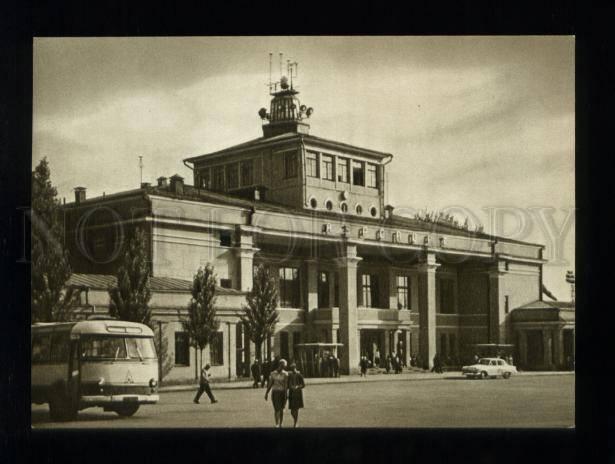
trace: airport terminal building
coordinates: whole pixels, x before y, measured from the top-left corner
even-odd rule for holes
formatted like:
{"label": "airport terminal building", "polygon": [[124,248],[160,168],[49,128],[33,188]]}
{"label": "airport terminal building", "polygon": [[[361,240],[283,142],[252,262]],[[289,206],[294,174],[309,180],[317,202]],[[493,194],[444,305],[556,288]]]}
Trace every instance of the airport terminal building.
{"label": "airport terminal building", "polygon": [[[515,344],[516,364],[530,366],[536,357],[528,353],[528,339],[533,347],[538,339],[527,330],[540,330],[540,368],[554,368],[564,362],[566,345],[564,331],[574,329],[574,312],[568,307],[563,309],[567,319],[563,323],[542,300],[543,246],[496,237],[455,224],[403,217],[385,202],[386,170],[394,166],[393,155],[310,135],[308,122],[313,110],[301,104],[297,91],[283,81],[279,91],[273,92],[270,109],[258,112],[263,120],[263,137],[211,153],[185,158],[184,163],[193,170],[192,186],[180,176],[160,177],[155,184],[143,183],[140,188],[88,199],[84,187],[75,188],[75,201],[65,205],[66,221],[73,275],[68,284],[82,290],[82,310],[105,311],[108,305],[107,288],[113,281],[122,248],[134,227],[142,227],[147,233],[152,276],[152,317],[162,327],[173,366],[168,379],[194,378],[196,362],[179,319],[190,298],[191,280],[199,267],[211,262],[218,276],[218,316],[221,322],[219,336],[206,351],[214,376],[233,378],[243,373],[256,351],[239,322],[246,293],[251,287],[254,267],[261,264],[271,268],[279,284],[279,320],[272,343],[274,353],[292,359],[297,344],[309,342],[340,343],[342,373],[357,372],[361,354],[373,358],[375,353],[399,352],[407,363],[415,356],[423,367],[430,367],[437,351],[442,357],[463,358],[478,343]],[[533,306],[547,315],[534,318]]]}

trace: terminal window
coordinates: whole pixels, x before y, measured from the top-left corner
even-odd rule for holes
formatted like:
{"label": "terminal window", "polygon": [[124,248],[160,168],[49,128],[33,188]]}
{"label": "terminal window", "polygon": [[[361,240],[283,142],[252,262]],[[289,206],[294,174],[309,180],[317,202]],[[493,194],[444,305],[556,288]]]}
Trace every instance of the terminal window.
{"label": "terminal window", "polygon": [[190,364],[189,347],[189,340],[187,332],[175,332],[175,364],[178,365],[188,366]]}

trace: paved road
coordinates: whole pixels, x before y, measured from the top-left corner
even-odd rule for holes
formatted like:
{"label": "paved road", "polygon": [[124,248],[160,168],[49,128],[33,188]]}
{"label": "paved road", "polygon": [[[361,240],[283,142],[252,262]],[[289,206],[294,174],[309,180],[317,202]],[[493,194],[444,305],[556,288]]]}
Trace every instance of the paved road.
{"label": "paved road", "polygon": [[[470,380],[446,375],[443,379],[414,381],[398,380],[359,383],[312,385],[305,389],[306,408],[300,412],[300,427],[570,427],[574,425],[574,374],[551,376],[520,376],[509,379]],[[133,418],[121,418],[114,413],[104,412],[99,408],[88,409],[80,412],[76,421],[64,423],[52,423],[49,419],[47,406],[32,405],[32,424],[34,428],[127,428],[174,427],[182,428],[205,427],[273,427],[273,413],[271,402],[264,401],[264,390],[258,389],[213,390],[219,403],[209,404],[205,395],[198,406],[192,403],[194,392],[189,391],[162,393],[160,404],[143,406]],[[285,411],[285,427],[291,426],[292,420],[288,411]]]}

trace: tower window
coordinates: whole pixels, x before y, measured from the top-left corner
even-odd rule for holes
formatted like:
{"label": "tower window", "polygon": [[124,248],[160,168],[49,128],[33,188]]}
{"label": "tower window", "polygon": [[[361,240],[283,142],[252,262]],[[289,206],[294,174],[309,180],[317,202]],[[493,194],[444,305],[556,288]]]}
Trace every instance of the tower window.
{"label": "tower window", "polygon": [[337,174],[338,182],[342,182],[347,183],[349,182],[349,175],[348,162],[349,160],[345,158],[338,158],[337,169]]}
{"label": "tower window", "polygon": [[315,198],[311,198],[310,201],[310,206],[315,209],[317,207],[318,203],[316,199]]}
{"label": "tower window", "polygon": [[348,211],[348,207],[347,203],[343,203],[342,202],[341,207],[342,212],[347,213]]}
{"label": "tower window", "polygon": [[333,204],[331,200],[327,200],[325,204],[326,209],[330,211],[331,209],[332,211],[333,205]]}
{"label": "tower window", "polygon": [[224,189],[225,176],[224,171],[224,166],[217,166],[214,168],[213,181],[213,190],[219,191],[223,191]]}
{"label": "tower window", "polygon": [[227,189],[233,189],[239,187],[239,175],[238,170],[239,168],[238,163],[234,163],[227,166],[226,172],[227,176]]}
{"label": "tower window", "polygon": [[370,213],[372,217],[376,217],[377,215],[377,209],[375,207],[371,207],[370,209]]}
{"label": "tower window", "polygon": [[293,150],[293,152],[288,152],[284,154],[284,166],[285,178],[293,178],[297,176],[297,169],[296,154]]}
{"label": "tower window", "polygon": [[356,212],[359,216],[360,215],[363,213],[363,209],[361,205],[359,204],[357,205],[356,206]]}
{"label": "tower window", "polygon": [[334,181],[334,174],[333,170],[334,164],[333,157],[329,155],[322,155],[323,177],[323,179]]}
{"label": "tower window", "polygon": [[200,185],[202,188],[209,189],[211,185],[210,170],[211,169],[207,168],[200,171]]}
{"label": "tower window", "polygon": [[227,231],[220,231],[220,236],[219,234],[220,240],[220,246],[229,247],[231,246],[232,242],[231,232]]}
{"label": "tower window", "polygon": [[308,152],[306,156],[306,175],[310,177],[319,178],[318,159],[318,153]]}
{"label": "tower window", "polygon": [[362,162],[356,161],[352,161],[352,165],[353,185],[359,185],[363,186],[364,184],[364,163]]}
{"label": "tower window", "polygon": [[247,186],[254,184],[253,176],[254,166],[253,160],[247,160],[241,162],[240,166],[241,174],[241,186]]}
{"label": "tower window", "polygon": [[372,188],[377,188],[377,166],[373,164],[369,163],[368,162],[367,169],[367,187]]}

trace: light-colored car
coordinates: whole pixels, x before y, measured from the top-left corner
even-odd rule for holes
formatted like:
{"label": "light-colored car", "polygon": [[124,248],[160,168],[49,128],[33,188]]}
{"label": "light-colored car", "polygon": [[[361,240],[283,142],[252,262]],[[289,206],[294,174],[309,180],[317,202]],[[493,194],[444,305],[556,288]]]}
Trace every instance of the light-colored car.
{"label": "light-colored car", "polygon": [[517,373],[516,367],[507,363],[505,360],[498,358],[480,358],[477,363],[469,366],[462,366],[462,374],[469,378],[484,378],[501,376],[507,380],[513,373]]}

